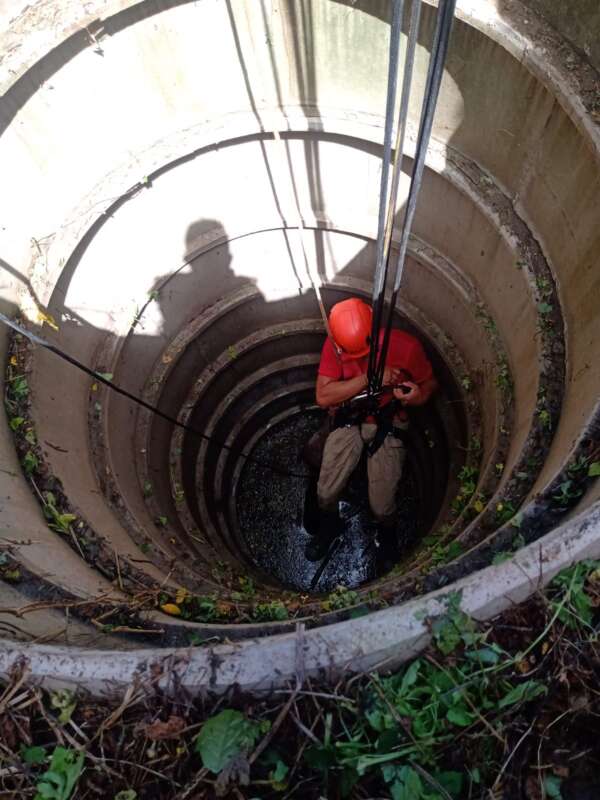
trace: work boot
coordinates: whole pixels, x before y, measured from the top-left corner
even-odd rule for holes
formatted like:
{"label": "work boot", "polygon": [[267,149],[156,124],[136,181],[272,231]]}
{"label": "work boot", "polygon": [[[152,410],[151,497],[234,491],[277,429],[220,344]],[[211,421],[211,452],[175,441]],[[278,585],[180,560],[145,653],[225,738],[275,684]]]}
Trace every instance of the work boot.
{"label": "work boot", "polygon": [[341,534],[343,524],[338,512],[327,512],[321,511],[319,527],[317,534],[310,539],[305,548],[305,555],[308,561],[318,561],[325,557],[331,544],[336,537]]}

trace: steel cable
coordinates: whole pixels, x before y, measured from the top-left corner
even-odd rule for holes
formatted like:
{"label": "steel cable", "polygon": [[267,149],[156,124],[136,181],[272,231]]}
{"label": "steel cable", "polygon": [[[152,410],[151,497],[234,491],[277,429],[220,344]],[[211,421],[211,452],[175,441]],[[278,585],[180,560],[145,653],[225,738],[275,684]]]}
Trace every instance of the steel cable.
{"label": "steel cable", "polygon": [[454,15],[456,0],[440,0],[422,108],[411,180],[401,234],[395,274],[386,323],[384,327],[384,336],[378,359],[374,387],[381,386],[389,344],[393,315],[402,278],[410,232],[414,218],[418,196],[422,180],[426,155],[430,139],[433,121],[438,98]]}

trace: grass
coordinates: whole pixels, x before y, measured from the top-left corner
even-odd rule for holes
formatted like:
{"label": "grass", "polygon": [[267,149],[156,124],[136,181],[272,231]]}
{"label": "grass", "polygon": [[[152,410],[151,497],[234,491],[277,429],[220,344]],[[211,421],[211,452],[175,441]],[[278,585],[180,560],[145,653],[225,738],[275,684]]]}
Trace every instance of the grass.
{"label": "grass", "polygon": [[159,670],[142,689],[140,684],[111,701],[96,701],[74,691],[50,692],[24,685],[25,675],[17,670],[0,696],[0,795],[10,797],[90,800],[101,795],[111,800],[180,800],[223,797],[246,800],[399,798],[406,800],[486,800],[503,797],[566,798],[570,783],[591,787],[589,796],[597,796],[600,759],[596,743],[600,734],[600,698],[594,688],[600,676],[600,656],[596,631],[600,618],[600,561],[584,561],[560,573],[546,590],[483,626],[462,611],[460,593],[448,593],[443,614],[425,621],[432,635],[431,646],[397,671],[344,676],[333,683],[304,679],[261,699],[242,695],[233,687],[224,697],[192,696],[173,681],[169,696],[158,688],[165,675]]}

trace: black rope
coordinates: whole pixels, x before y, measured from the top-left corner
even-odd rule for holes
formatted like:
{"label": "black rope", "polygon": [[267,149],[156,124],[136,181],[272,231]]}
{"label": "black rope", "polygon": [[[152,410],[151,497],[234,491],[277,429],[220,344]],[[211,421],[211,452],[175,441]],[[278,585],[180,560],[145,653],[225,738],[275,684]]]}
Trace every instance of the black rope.
{"label": "black rope", "polygon": [[[0,313],[0,321],[27,338],[32,342],[48,350],[60,358],[116,392],[168,422],[196,436],[221,448],[235,453],[235,448],[208,435],[187,424],[180,421],[119,386],[101,374],[82,363],[59,348]],[[293,472],[273,463],[256,458],[242,451],[237,456],[281,475],[306,479],[310,478],[310,474]]]}
{"label": "black rope", "polygon": [[[375,275],[374,275],[372,307],[373,313],[368,367],[367,374],[370,385],[375,374],[377,361],[379,334],[388,269],[389,257],[384,250],[387,217],[389,173],[392,154],[392,140],[395,102],[396,102],[399,56],[404,0],[394,0],[390,32],[388,79],[381,181],[379,210]],[[390,197],[389,202],[395,202],[395,198]]]}
{"label": "black rope", "polygon": [[381,345],[374,384],[374,388],[378,388],[382,384],[393,319],[393,315],[402,278],[410,231],[414,217],[424,169],[425,159],[432,128],[454,16],[456,0],[440,0],[423,102],[411,180],[404,218],[393,286],[386,323],[384,327],[384,337]]}

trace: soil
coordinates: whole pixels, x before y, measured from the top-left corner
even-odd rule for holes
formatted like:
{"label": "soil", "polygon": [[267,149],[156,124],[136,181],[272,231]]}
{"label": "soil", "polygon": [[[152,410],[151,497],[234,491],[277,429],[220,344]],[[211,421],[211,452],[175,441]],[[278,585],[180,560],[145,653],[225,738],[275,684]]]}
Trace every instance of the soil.
{"label": "soil", "polygon": [[[331,736],[333,742],[348,736],[341,719],[351,726],[364,707],[365,692],[372,686],[372,675],[346,676],[335,685],[306,679],[296,693],[294,687],[259,698],[241,695],[233,686],[226,696],[190,695],[173,679],[167,681],[168,693],[158,686],[159,679],[169,678],[168,666],[158,667],[148,685],[131,686],[122,696],[98,701],[82,694],[58,695],[27,686],[27,671],[24,663],[0,689],[0,797],[32,798],[45,765],[28,762],[32,747],[41,747],[44,758],[58,745],[85,753],[85,766],[71,800],[84,800],[126,792],[122,800],[212,800],[219,796],[237,800],[342,799],[339,772],[320,770],[309,748]],[[476,787],[455,796],[454,800],[546,800],[549,780],[558,786],[562,800],[596,800],[600,794],[600,649],[595,631],[600,623],[600,588],[595,563],[589,566],[586,590],[592,609],[591,625],[568,626],[556,616],[551,594],[539,594],[485,624],[486,646],[497,644],[515,659],[502,675],[515,683],[536,680],[548,690],[495,722],[493,732],[483,716],[467,728],[458,729],[452,745],[442,744],[433,764],[426,762],[424,768],[464,772],[477,767],[482,779]],[[195,741],[206,720],[225,709],[236,709],[264,727],[252,750],[218,777],[204,768]],[[351,800],[389,800],[391,794],[378,769],[367,769],[347,796]],[[434,659],[441,669],[452,668],[462,659],[460,651],[443,656],[432,646],[419,657]],[[285,779],[279,782],[273,778],[273,752],[289,768]],[[61,718],[62,708],[72,706]]]}

